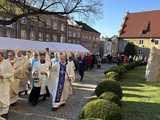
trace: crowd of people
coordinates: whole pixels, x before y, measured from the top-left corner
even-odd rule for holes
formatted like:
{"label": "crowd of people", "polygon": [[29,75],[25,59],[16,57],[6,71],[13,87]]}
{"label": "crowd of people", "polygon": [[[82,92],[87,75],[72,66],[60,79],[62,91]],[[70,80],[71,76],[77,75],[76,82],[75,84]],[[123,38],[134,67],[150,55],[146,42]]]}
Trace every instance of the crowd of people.
{"label": "crowd of people", "polygon": [[134,55],[136,56],[122,54],[118,54],[115,60],[116,63],[119,64],[123,64],[121,63],[126,64],[130,64],[134,62],[135,61],[143,61],[146,65],[148,60],[147,57],[143,57],[142,55]]}
{"label": "crowd of people", "polygon": [[[17,104],[18,98],[24,95],[28,95],[28,100],[30,104],[34,106],[37,105],[39,100],[43,100],[45,101],[48,97],[52,97],[52,110],[54,111],[65,104],[68,98],[72,93],[72,84],[76,79],[75,75],[75,71],[79,72],[80,77],[79,81],[83,81],[85,70],[93,68],[94,64],[94,57],[90,54],[85,55],[81,54],[76,55],[72,54],[68,55],[64,53],[56,53],[52,52],[47,48],[43,51],[38,52],[36,51],[23,51],[19,50],[15,51],[11,50],[7,50],[5,53],[2,49],[0,52],[0,116],[6,118],[8,115],[9,107],[13,105],[14,106]],[[100,61],[101,61],[100,57],[96,57],[97,59],[97,66],[100,67]]]}

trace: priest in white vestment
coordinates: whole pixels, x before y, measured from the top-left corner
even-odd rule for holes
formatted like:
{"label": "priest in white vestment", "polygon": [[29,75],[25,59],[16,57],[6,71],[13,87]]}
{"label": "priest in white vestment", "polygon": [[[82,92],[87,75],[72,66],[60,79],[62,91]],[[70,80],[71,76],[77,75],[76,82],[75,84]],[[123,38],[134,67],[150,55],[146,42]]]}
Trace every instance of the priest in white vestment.
{"label": "priest in white vestment", "polygon": [[13,79],[14,81],[14,72],[11,65],[8,61],[3,59],[3,56],[1,52],[0,54],[0,116],[2,116],[2,117],[7,114],[8,114],[10,103],[10,83]]}
{"label": "priest in white vestment", "polygon": [[18,51],[17,56],[15,63],[15,79],[18,79],[20,81],[19,86],[19,95],[21,95],[21,93],[25,92],[26,96],[27,94],[27,85],[29,78],[30,74],[29,76],[30,71],[29,73],[30,60],[22,54],[22,51]]}
{"label": "priest in white vestment", "polygon": [[[18,99],[19,85],[20,80],[15,78],[11,81],[10,88],[10,104],[15,104],[16,103]],[[10,65],[11,65],[14,72],[14,77],[15,75],[15,69],[16,67],[15,66],[16,60],[14,51],[10,51],[12,50],[8,51],[8,59],[7,60]]]}
{"label": "priest in white vestment", "polygon": [[49,83],[49,89],[51,93],[52,91],[52,109],[53,111],[57,110],[60,106],[65,105],[66,102],[68,98],[71,93],[71,81],[69,77],[69,69],[66,62],[64,54],[61,53],[60,56],[60,60],[58,64],[56,64],[52,65],[50,76]]}

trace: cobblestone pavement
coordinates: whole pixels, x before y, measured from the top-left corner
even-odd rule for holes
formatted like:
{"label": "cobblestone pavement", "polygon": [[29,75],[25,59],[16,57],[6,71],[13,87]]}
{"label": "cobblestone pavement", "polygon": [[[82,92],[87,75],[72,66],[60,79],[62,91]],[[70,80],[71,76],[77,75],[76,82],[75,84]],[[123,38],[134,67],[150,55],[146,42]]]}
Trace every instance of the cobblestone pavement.
{"label": "cobblestone pavement", "polygon": [[94,90],[97,84],[100,80],[104,78],[104,74],[103,73],[106,69],[111,67],[113,65],[104,64],[101,69],[95,69],[91,71],[85,73],[85,78],[83,82],[76,81],[73,86],[73,95],[71,96],[70,97],[68,101],[64,107],[62,107],[55,112],[52,112],[51,109],[51,99],[45,100],[47,101],[39,102],[39,104],[35,107],[34,107],[28,104],[27,99],[27,98],[20,99],[15,107],[11,107],[10,109],[9,116],[9,120],[78,120],[78,117],[82,107],[86,102],[90,96],[94,93]]}

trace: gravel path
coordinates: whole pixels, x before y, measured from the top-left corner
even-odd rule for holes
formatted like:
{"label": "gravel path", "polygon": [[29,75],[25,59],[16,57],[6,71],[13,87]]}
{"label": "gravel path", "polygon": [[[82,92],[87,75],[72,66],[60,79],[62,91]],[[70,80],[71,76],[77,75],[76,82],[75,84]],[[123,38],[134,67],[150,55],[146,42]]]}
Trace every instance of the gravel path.
{"label": "gravel path", "polygon": [[111,65],[108,65],[106,64],[102,66],[102,69],[95,69],[91,71],[87,72],[86,72],[84,81],[82,82],[75,82],[73,86],[73,94],[69,99],[67,103],[64,107],[62,107],[55,112],[52,112],[51,109],[51,99],[46,100],[45,102],[41,102],[35,107],[29,105],[26,98],[24,98],[18,101],[18,103],[15,107],[11,107],[10,109],[9,116],[9,120],[78,120],[78,117],[82,107],[93,93],[96,86],[99,81],[104,78],[104,74],[103,73],[106,69],[111,67]]}

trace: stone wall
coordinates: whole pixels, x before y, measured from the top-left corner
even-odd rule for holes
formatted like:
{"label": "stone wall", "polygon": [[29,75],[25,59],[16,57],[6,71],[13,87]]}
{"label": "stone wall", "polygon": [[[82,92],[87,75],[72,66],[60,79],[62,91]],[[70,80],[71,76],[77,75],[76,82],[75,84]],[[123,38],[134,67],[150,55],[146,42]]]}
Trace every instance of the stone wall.
{"label": "stone wall", "polygon": [[148,61],[148,63],[146,69],[146,75],[145,76],[147,81],[160,81],[160,49],[158,49],[154,47],[151,49],[150,55]]}

